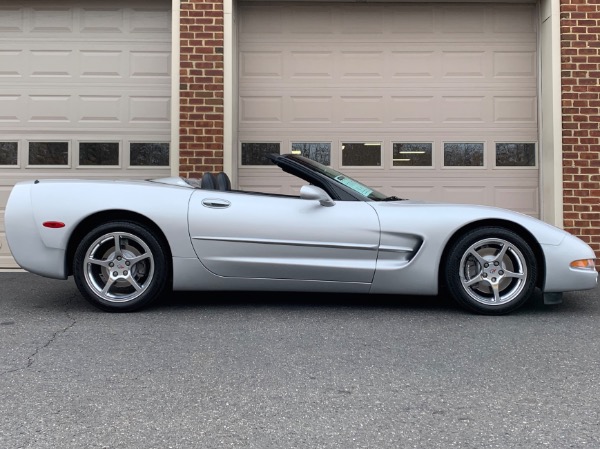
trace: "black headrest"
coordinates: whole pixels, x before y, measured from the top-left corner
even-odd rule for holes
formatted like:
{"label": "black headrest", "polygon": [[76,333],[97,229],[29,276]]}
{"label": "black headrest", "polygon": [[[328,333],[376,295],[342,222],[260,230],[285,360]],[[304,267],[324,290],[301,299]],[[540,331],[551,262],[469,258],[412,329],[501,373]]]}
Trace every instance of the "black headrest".
{"label": "black headrest", "polygon": [[209,172],[205,172],[207,173],[204,173],[201,179],[201,189],[210,190],[216,190],[216,182],[215,178],[213,174]]}
{"label": "black headrest", "polygon": [[220,172],[215,176],[216,180],[216,186],[218,190],[223,191],[227,191],[231,190],[231,183],[229,178],[226,173],[222,172]]}

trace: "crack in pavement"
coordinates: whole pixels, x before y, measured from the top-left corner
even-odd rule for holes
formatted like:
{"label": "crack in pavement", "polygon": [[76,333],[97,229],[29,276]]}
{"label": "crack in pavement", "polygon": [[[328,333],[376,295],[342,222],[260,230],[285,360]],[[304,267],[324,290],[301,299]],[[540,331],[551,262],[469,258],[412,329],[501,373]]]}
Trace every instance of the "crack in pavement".
{"label": "crack in pavement", "polygon": [[69,312],[69,307],[75,299],[75,296],[71,296],[65,304],[65,309],[64,313],[71,322],[66,326],[60,329],[53,333],[47,341],[43,344],[36,347],[32,354],[28,356],[27,362],[25,366],[0,372],[0,377],[13,373],[29,369],[35,363],[37,355],[44,349],[49,347],[59,336],[65,333],[70,329],[76,325],[77,321]]}

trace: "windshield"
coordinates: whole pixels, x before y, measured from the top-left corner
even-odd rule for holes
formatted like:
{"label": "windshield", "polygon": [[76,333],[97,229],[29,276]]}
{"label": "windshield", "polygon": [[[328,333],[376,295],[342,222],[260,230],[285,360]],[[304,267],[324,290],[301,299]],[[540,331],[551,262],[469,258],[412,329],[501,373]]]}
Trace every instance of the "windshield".
{"label": "windshield", "polygon": [[388,197],[384,194],[365,185],[331,168],[309,159],[303,157],[299,157],[294,155],[293,159],[330,179],[349,188],[355,192],[372,200],[379,201],[386,200]]}

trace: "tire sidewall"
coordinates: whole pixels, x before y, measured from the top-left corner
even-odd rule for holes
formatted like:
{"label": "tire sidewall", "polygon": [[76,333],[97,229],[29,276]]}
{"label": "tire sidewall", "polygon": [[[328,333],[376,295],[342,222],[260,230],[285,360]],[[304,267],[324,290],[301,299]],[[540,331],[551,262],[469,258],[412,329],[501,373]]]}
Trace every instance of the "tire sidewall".
{"label": "tire sidewall", "polygon": [[[73,261],[73,275],[78,288],[86,300],[102,310],[113,312],[127,312],[137,310],[148,305],[159,297],[166,288],[168,268],[164,248],[158,239],[145,227],[134,222],[122,221],[115,221],[102,224],[90,231],[81,241],[77,247]],[[101,236],[112,232],[123,232],[131,234],[144,241],[151,251],[154,262],[154,273],[150,284],[142,294],[132,300],[121,302],[111,302],[99,296],[88,284],[84,273],[87,268],[85,261],[86,254],[92,244]]]}

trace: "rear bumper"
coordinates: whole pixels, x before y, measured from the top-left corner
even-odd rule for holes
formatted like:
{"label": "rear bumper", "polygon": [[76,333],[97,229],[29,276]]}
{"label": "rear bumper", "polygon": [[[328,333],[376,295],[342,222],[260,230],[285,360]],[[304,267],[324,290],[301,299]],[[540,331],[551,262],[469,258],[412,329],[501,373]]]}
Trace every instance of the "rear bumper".
{"label": "rear bumper", "polygon": [[31,182],[17,184],[12,190],[6,207],[5,218],[6,235],[9,247],[14,258],[19,265],[26,270],[42,276],[58,279],[67,279],[65,263],[65,250],[56,248],[50,248],[45,245],[41,237],[33,215],[31,201]]}

